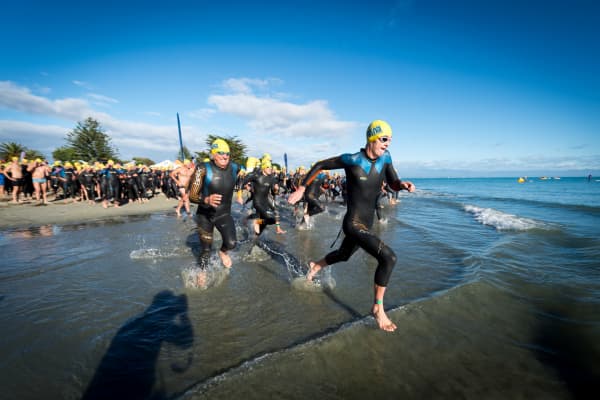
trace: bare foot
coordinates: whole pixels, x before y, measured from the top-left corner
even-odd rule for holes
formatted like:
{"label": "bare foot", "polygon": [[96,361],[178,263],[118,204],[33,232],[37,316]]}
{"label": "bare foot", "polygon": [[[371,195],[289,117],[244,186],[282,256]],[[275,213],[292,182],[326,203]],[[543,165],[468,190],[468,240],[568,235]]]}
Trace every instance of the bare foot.
{"label": "bare foot", "polygon": [[276,233],[279,234],[284,234],[287,232],[285,231],[280,228],[276,230]]}
{"label": "bare foot", "polygon": [[206,287],[207,279],[207,275],[206,271],[199,271],[196,277],[196,283],[197,287],[201,288],[205,288]]}
{"label": "bare foot", "polygon": [[253,222],[254,230],[255,234],[258,235],[260,234],[260,227],[259,222],[256,222],[259,220],[255,220],[254,224]]}
{"label": "bare foot", "polygon": [[321,268],[319,265],[313,262],[309,262],[310,269],[306,276],[307,281],[312,282],[313,279],[316,274],[317,273],[318,273]]}
{"label": "bare foot", "polygon": [[219,250],[219,255],[224,266],[224,267],[229,268],[231,268],[232,264],[232,261],[229,255],[225,252]]}
{"label": "bare foot", "polygon": [[107,209],[108,208],[108,204],[105,202],[102,203],[103,208]]}
{"label": "bare foot", "polygon": [[380,329],[384,330],[388,332],[392,332],[396,330],[397,326],[388,318],[382,305],[374,304],[373,306],[372,313]]}

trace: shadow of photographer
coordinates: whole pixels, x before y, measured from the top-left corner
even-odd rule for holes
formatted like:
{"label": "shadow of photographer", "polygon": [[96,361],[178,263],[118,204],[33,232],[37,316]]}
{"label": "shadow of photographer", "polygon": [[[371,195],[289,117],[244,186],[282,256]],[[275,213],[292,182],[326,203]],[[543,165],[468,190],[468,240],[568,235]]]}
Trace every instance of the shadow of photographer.
{"label": "shadow of photographer", "polygon": [[[188,304],[186,295],[175,296],[169,289],[155,295],[152,303],[144,312],[128,321],[119,330],[108,348],[82,398],[86,400],[95,399],[162,399],[167,397],[165,393],[153,389],[156,381],[156,363],[163,343],[167,343],[182,349],[188,349],[192,347],[194,339],[193,328],[187,316]],[[181,363],[175,363],[171,364],[171,370],[177,373],[181,373],[188,369],[192,362],[192,354],[189,353],[186,360]]]}

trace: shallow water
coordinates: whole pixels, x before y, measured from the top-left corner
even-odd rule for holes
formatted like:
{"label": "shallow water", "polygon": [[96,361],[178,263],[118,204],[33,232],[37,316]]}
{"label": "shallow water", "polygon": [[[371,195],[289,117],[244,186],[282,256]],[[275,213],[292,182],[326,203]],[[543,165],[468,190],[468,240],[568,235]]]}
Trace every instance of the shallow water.
{"label": "shallow water", "polygon": [[[416,180],[418,193],[402,194],[400,204],[384,209],[388,222],[374,228],[399,257],[386,294],[386,307],[399,328],[394,334],[379,331],[369,316],[375,260],[361,251],[320,278],[321,286],[308,286],[298,277],[306,268],[306,263],[327,253],[340,228],[344,208],[338,204],[329,205],[328,212],[316,217],[312,230],[296,230],[291,208],[281,204],[285,235],[275,235],[271,226],[258,247],[246,240],[232,253],[234,269],[225,272],[213,256],[208,289],[186,287],[185,273],[194,265],[198,246],[193,219],[160,214],[75,225],[4,231],[0,236],[3,260],[0,272],[1,388],[6,399],[155,398],[347,398],[576,398],[599,386],[600,370],[600,184],[565,178],[559,181],[535,181],[520,185],[513,179],[482,179]],[[239,239],[247,238],[240,208],[235,208]]]}

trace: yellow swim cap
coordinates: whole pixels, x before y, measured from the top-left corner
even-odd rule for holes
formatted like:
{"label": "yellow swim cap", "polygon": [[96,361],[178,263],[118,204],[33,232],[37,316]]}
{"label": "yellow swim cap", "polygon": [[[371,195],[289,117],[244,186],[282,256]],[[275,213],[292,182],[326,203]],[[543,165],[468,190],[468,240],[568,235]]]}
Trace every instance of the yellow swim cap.
{"label": "yellow swim cap", "polygon": [[211,154],[214,154],[222,152],[225,153],[230,153],[230,149],[228,144],[225,140],[221,139],[217,139],[212,143],[211,148]]}
{"label": "yellow swim cap", "polygon": [[37,158],[36,157],[35,162],[40,163],[43,161],[39,158]]}
{"label": "yellow swim cap", "polygon": [[186,165],[190,165],[191,163],[192,162],[188,159],[184,159],[183,164]]}
{"label": "yellow swim cap", "polygon": [[389,124],[382,120],[376,120],[371,122],[368,127],[366,133],[367,141],[372,142],[376,140],[380,137],[385,136],[392,137],[392,130]]}
{"label": "yellow swim cap", "polygon": [[272,166],[271,161],[266,159],[263,159],[261,163],[261,169],[271,168]]}
{"label": "yellow swim cap", "polygon": [[264,160],[268,160],[271,161],[272,159],[269,153],[264,153],[262,157],[263,162]]}
{"label": "yellow swim cap", "polygon": [[255,169],[256,167],[260,162],[258,158],[252,157],[248,157],[246,163],[246,169],[249,171],[251,171]]}

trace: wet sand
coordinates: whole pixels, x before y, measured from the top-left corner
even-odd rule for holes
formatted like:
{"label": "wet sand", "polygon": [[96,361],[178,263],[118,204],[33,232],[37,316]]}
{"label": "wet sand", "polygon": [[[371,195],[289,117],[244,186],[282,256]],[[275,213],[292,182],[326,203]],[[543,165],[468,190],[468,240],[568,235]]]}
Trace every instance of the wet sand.
{"label": "wet sand", "polygon": [[66,203],[62,200],[50,200],[48,205],[41,205],[34,200],[27,200],[19,204],[13,204],[9,202],[10,198],[6,197],[0,199],[0,229],[23,227],[31,227],[52,224],[66,224],[90,221],[119,216],[137,215],[158,212],[171,211],[175,218],[175,211],[178,201],[174,199],[168,199],[163,194],[159,195],[142,204],[136,202],[124,204],[117,208],[111,205],[106,210],[99,201],[92,205],[86,202]]}

